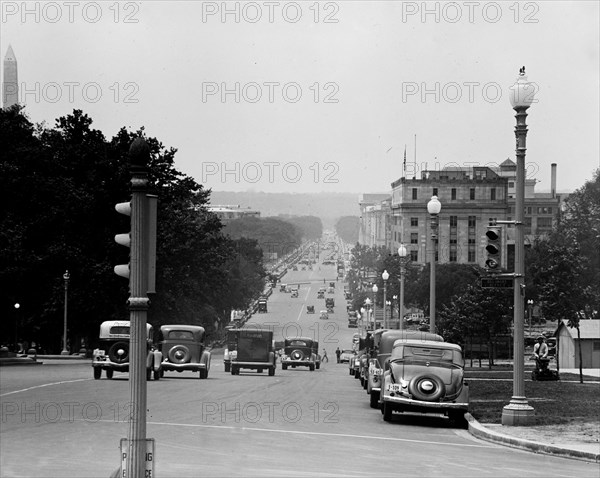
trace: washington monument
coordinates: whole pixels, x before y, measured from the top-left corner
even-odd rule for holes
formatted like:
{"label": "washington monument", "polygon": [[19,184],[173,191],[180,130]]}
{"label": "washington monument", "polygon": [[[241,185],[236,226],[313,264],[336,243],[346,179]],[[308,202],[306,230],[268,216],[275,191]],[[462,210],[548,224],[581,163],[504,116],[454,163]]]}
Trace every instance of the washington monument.
{"label": "washington monument", "polygon": [[18,103],[18,84],[17,65],[17,61],[11,45],[9,45],[4,60],[3,66],[4,70],[3,74],[2,95],[2,106],[6,109]]}

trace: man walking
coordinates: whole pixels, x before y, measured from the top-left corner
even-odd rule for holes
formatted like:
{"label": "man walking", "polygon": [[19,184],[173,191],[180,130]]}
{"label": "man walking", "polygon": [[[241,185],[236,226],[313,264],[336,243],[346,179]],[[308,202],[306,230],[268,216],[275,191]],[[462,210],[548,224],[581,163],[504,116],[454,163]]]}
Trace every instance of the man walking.
{"label": "man walking", "polygon": [[328,362],[329,360],[327,354],[326,349],[323,349],[322,362]]}
{"label": "man walking", "polygon": [[337,363],[340,363],[341,350],[338,348],[340,347],[338,347],[335,352],[337,359]]}

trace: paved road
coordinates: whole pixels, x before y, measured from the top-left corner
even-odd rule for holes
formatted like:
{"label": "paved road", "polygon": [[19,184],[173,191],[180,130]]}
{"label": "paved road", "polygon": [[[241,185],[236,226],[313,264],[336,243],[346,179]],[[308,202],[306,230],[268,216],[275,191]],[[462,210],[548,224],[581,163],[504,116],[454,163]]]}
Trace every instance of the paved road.
{"label": "paved road", "polygon": [[[499,477],[595,476],[597,465],[527,453],[475,440],[465,431],[452,428],[443,418],[396,417],[393,423],[383,422],[380,412],[369,408],[366,393],[348,373],[347,364],[327,363],[314,372],[303,369],[277,370],[275,377],[253,372],[233,376],[223,371],[222,357],[215,357],[208,380],[199,380],[196,374],[168,374],[163,380],[148,382],[148,436],[156,439],[156,477],[236,476],[318,476],[327,477],[390,476]],[[1,477],[108,477],[119,464],[119,440],[127,436],[127,419],[130,411],[127,375],[117,375],[115,380],[93,380],[91,366],[67,364],[3,368],[0,377],[1,422],[0,437]],[[331,356],[336,345],[348,345],[355,329],[347,329],[341,290],[336,291],[336,314],[327,322],[339,326],[330,330],[323,320],[304,314],[306,303],[316,303],[316,284],[303,290],[297,300],[276,291],[269,301],[269,313],[254,317],[259,321],[280,322],[278,331],[291,330],[288,324],[295,322],[302,328],[302,334],[311,336],[312,326]],[[292,272],[285,280],[295,280]]]}

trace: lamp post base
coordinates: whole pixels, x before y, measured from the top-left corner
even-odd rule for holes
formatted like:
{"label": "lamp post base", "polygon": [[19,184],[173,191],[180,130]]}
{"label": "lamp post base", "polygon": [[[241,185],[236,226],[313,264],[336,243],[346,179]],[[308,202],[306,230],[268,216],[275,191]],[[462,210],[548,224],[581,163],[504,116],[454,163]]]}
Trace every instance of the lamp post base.
{"label": "lamp post base", "polygon": [[62,352],[61,350],[61,355],[69,355],[69,352],[67,350],[63,350]]}
{"label": "lamp post base", "polygon": [[508,405],[503,408],[501,422],[503,426],[530,426],[535,424],[535,409],[529,405],[525,397],[513,397]]}

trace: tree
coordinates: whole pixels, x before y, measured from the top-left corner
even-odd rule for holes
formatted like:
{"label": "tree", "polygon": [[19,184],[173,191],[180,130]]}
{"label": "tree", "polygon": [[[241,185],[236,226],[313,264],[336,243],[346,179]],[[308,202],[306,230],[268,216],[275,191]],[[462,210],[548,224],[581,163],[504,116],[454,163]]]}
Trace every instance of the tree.
{"label": "tree", "polygon": [[355,216],[343,216],[338,219],[335,225],[335,229],[336,233],[345,243],[352,244],[357,243],[359,236],[359,217]]}

